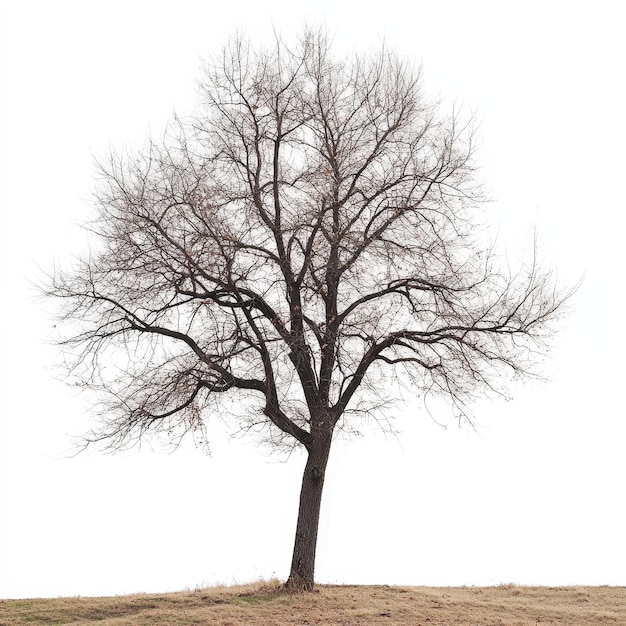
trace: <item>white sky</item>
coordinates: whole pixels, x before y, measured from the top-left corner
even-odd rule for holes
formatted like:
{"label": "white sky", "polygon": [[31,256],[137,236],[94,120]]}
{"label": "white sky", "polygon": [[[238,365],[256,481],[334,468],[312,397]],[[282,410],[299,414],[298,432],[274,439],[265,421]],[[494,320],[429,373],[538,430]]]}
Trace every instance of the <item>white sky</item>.
{"label": "white sky", "polygon": [[385,437],[372,426],[360,440],[336,442],[328,470],[318,549],[318,582],[445,585],[520,584],[626,584],[626,453],[623,308],[626,145],[624,66],[626,49],[621,2],[363,2],[323,0],[305,11],[286,1],[87,2],[6,0],[0,10],[1,89],[0,276],[3,294],[0,310],[0,597],[97,595],[170,590],[288,575],[303,458],[301,454],[281,463],[250,439],[228,440],[216,424],[212,458],[187,447],[169,455],[158,448],[108,457],[94,452],[66,459],[72,438],[90,425],[86,402],[54,378],[57,349],[46,344],[54,324],[29,284],[56,261],[64,261],[82,240],[73,223],[89,216],[87,202],[93,186],[92,155],[141,142],[150,128],[156,135],[173,111],[192,111],[200,57],[215,52],[238,27],[259,41],[272,38],[272,25],[288,37],[305,22],[324,22],[335,35],[338,53],[385,42],[424,64],[426,90],[464,102],[482,121],[481,171],[495,201],[488,209],[504,240],[519,251],[537,223],[545,262],[555,265],[563,283],[587,276],[545,368],[551,382],[518,386],[514,402],[485,401],[475,406],[479,434],[435,425],[416,398],[395,411],[400,437]]}

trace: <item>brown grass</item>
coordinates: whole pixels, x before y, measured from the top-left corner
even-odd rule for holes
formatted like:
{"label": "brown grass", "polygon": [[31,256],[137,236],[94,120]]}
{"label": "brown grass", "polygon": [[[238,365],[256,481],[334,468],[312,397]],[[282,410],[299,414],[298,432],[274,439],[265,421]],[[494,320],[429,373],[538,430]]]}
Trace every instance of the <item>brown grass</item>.
{"label": "brown grass", "polygon": [[0,601],[0,625],[42,624],[155,625],[194,625],[239,626],[252,624],[262,626],[368,626],[372,625],[449,626],[483,625],[488,626],[518,626],[561,625],[565,626],[626,625],[626,587],[524,587],[512,585],[484,588],[475,587],[453,588],[366,586],[336,586],[320,585],[313,594],[291,595],[282,592],[278,581],[228,588],[217,588],[158,595],[147,594],[104,598],[67,598]]}

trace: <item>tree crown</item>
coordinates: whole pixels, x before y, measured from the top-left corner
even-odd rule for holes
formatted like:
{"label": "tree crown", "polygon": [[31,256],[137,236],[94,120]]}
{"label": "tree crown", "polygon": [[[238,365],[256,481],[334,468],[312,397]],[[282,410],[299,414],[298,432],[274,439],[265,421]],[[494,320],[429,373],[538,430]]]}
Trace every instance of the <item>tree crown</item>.
{"label": "tree crown", "polygon": [[550,277],[533,263],[514,276],[499,270],[490,248],[476,234],[475,212],[483,197],[475,180],[473,128],[455,111],[448,115],[422,95],[420,71],[388,52],[337,61],[325,36],[308,30],[293,49],[278,41],[273,49],[254,51],[242,39],[233,39],[205,69],[200,110],[192,119],[173,121],[162,140],[129,157],[114,154],[99,164],[98,217],[92,228],[100,245],[72,271],[55,275],[50,292],[65,299],[64,318],[78,321],[81,329],[64,342],[68,350],[77,349],[73,370],[83,384],[107,390],[106,419],[98,437],[118,447],[150,431],[181,433],[202,431],[206,412],[234,392],[245,392],[248,423],[267,423],[274,438],[296,441],[308,448],[317,433],[331,431],[347,412],[368,413],[385,391],[383,381],[399,376],[417,393],[443,393],[466,416],[466,402],[477,391],[493,389],[503,365],[516,373],[528,372],[529,351],[538,345],[566,298],[555,290]]}

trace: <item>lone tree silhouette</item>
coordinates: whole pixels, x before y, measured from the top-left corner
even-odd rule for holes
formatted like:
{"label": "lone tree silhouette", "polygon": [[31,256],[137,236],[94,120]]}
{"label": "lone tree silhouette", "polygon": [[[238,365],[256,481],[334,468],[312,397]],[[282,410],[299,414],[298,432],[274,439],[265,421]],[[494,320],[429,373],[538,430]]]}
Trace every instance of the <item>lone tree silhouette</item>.
{"label": "lone tree silhouette", "polygon": [[73,334],[61,340],[77,383],[102,391],[102,425],[88,438],[118,449],[156,431],[176,439],[189,432],[202,441],[204,421],[223,399],[242,398],[238,419],[243,427],[265,423],[272,442],[302,446],[308,454],[303,476],[292,564],[286,587],[292,590],[313,590],[317,534],[325,472],[335,431],[384,413],[385,391],[396,380],[418,394],[435,393],[448,397],[462,417],[468,417],[467,404],[475,394],[493,390],[504,371],[526,375],[566,296],[556,291],[550,275],[533,263],[513,275],[501,269],[473,220],[482,197],[474,176],[472,129],[456,112],[445,115],[421,93],[419,70],[386,51],[336,60],[324,34],[307,30],[296,45],[254,51],[243,39],[233,38],[218,58],[206,66],[198,115],[186,120],[174,119],[161,140],[132,155],[113,154],[98,165],[101,178],[96,193],[98,216],[90,228],[95,238],[90,254],[51,278],[50,294],[64,299],[61,315]]}

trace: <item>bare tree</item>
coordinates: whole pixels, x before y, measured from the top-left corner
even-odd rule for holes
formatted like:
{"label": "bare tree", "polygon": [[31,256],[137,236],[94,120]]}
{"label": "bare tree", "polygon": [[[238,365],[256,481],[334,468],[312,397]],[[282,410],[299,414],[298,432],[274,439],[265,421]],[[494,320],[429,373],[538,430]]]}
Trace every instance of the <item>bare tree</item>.
{"label": "bare tree", "polygon": [[474,177],[472,130],[456,113],[445,115],[421,94],[419,71],[387,51],[337,61],[324,35],[308,31],[292,49],[278,41],[272,50],[254,51],[242,39],[234,39],[206,69],[200,114],[188,121],[174,120],[162,139],[134,155],[113,155],[99,166],[94,250],[68,272],[55,275],[50,293],[65,300],[62,315],[74,333],[63,341],[80,384],[106,391],[102,427],[92,437],[116,449],[155,431],[175,438],[189,432],[202,435],[204,421],[223,398],[244,398],[237,418],[242,424],[265,423],[274,442],[301,445],[308,455],[303,478],[292,563],[287,588],[311,591],[324,476],[334,432],[367,416],[384,414],[384,381],[401,381],[418,393],[443,393],[465,417],[467,403],[475,394],[492,390],[503,369],[523,375],[565,298],[553,288],[550,276],[532,264],[515,275],[499,270],[494,255],[477,233],[474,218],[482,197]]}

